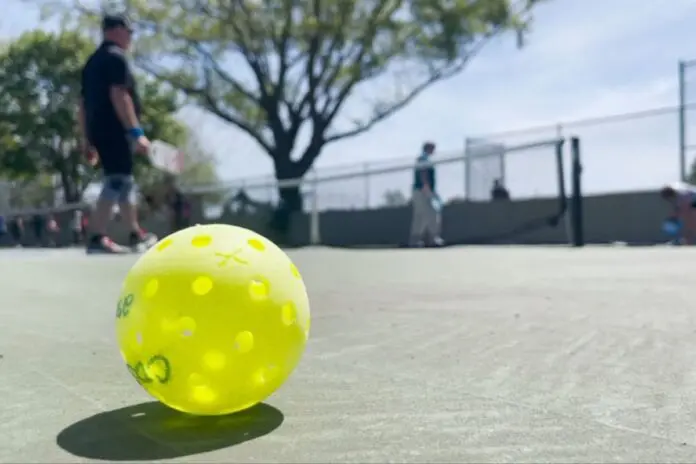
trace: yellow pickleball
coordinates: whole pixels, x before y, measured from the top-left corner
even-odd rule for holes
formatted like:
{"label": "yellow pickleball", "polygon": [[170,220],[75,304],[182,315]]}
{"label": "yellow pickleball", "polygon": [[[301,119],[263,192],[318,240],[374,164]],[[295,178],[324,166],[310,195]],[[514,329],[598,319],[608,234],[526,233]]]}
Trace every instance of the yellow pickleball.
{"label": "yellow pickleball", "polygon": [[300,361],[309,335],[310,313],[307,292],[299,272],[288,256],[272,242],[256,233],[240,227],[217,224],[191,227],[166,237],[139,258],[127,275],[118,304],[116,330],[122,356],[130,372],[148,393],[169,407],[192,414],[211,415],[227,414],[248,408],[264,400],[281,386]]}

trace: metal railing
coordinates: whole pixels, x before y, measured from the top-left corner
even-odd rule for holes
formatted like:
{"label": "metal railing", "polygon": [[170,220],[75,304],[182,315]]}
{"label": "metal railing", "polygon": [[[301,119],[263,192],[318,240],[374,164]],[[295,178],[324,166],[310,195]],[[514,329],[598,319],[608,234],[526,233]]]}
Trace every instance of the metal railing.
{"label": "metal railing", "polygon": [[[686,103],[682,106],[665,106],[627,113],[619,113],[501,132],[485,134],[465,141],[465,146],[483,141],[492,144],[499,143],[507,147],[518,146],[545,140],[577,136],[583,139],[586,170],[585,184],[587,193],[617,192],[653,189],[658,183],[673,181],[684,171],[688,173],[688,142],[682,159],[679,142],[680,138],[679,119],[683,112],[685,122],[696,113],[696,94],[692,103]],[[360,198],[372,198],[376,189],[384,187],[377,184],[387,177],[375,178],[374,173],[384,169],[403,166],[413,163],[415,155],[410,153],[406,156],[365,163],[355,163],[315,169],[307,175],[322,178],[349,176],[355,179],[353,189],[363,189]],[[513,182],[515,177],[529,177],[533,172],[535,159],[523,155],[512,157],[504,156],[504,180]],[[237,187],[267,185],[269,190],[274,190],[275,180],[271,175],[262,177],[233,179],[226,183]],[[533,183],[535,179],[530,178],[528,183]],[[358,180],[361,172],[363,181]]]}

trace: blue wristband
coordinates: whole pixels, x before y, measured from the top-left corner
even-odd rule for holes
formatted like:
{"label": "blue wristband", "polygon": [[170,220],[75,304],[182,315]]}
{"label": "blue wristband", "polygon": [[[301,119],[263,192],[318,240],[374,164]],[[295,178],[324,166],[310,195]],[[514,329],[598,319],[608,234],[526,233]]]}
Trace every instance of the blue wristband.
{"label": "blue wristband", "polygon": [[132,138],[136,139],[140,137],[145,135],[143,129],[139,127],[137,127],[129,129],[128,133]]}

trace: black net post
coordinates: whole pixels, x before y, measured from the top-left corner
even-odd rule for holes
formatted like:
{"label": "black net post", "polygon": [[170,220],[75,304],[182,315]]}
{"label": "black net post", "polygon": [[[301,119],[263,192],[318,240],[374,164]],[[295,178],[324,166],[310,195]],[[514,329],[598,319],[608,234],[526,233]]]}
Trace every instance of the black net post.
{"label": "black net post", "polygon": [[566,181],[564,163],[564,151],[565,139],[561,139],[556,143],[555,152],[559,189],[559,200],[560,202],[559,207],[558,220],[567,213],[567,204]]}
{"label": "black net post", "polygon": [[571,204],[572,232],[573,247],[582,247],[585,245],[584,238],[583,212],[582,177],[581,150],[580,139],[577,137],[571,137],[571,184],[572,193]]}

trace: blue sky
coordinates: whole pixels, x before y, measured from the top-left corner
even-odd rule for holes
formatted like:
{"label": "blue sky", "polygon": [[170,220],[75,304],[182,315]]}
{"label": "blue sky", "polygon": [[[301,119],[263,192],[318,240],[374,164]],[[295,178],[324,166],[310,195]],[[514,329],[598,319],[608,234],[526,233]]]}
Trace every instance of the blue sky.
{"label": "blue sky", "polygon": [[[513,37],[504,37],[490,44],[462,75],[432,88],[406,109],[367,134],[329,146],[316,166],[323,170],[332,170],[336,166],[415,157],[423,140],[435,140],[441,154],[454,154],[463,150],[464,138],[529,127],[677,104],[677,63],[679,59],[696,59],[696,47],[693,40],[693,26],[696,22],[696,3],[692,0],[649,1],[621,0],[552,0],[537,9],[533,30],[526,48],[518,52]],[[677,178],[677,121],[676,114],[568,130],[581,136],[584,148],[586,190],[595,192],[653,187]],[[272,171],[270,162],[257,146],[243,134],[206,115],[190,110],[181,116],[198,130],[201,137],[218,158],[221,175],[228,179],[266,175]],[[533,153],[509,154],[507,161],[507,181],[513,194],[528,195],[547,193],[555,187],[549,150],[537,150]],[[6,38],[38,26],[38,12],[15,0],[4,0],[5,11],[0,22],[0,35]],[[460,166],[442,166],[439,170],[446,196],[461,195],[463,171]],[[408,187],[408,174],[372,177],[370,198],[391,186]],[[514,137],[504,137],[502,141],[511,145],[554,137],[555,131],[551,129]],[[331,189],[365,191],[365,180],[357,179]],[[692,101],[696,102],[696,70],[691,73]],[[689,120],[696,125],[695,111]]]}

